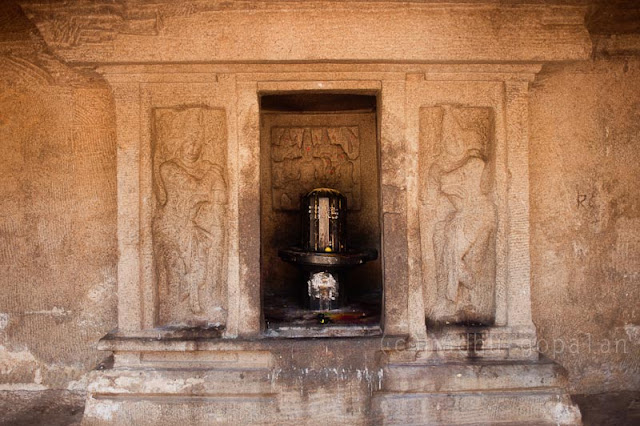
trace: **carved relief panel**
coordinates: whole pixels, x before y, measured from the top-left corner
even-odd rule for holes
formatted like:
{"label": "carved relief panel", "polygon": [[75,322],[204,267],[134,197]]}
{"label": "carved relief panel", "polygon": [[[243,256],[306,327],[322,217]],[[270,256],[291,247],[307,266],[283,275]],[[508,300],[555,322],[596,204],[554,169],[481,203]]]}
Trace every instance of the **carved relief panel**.
{"label": "carved relief panel", "polygon": [[426,316],[429,321],[446,324],[493,324],[495,317],[496,263],[496,239],[497,213],[494,191],[493,113],[491,108],[463,106],[451,104],[420,108],[419,190],[420,194],[419,216],[424,303]]}
{"label": "carved relief panel", "polygon": [[155,276],[160,325],[206,326],[223,323],[226,315],[227,205],[228,194],[226,158],[227,135],[225,110],[196,106],[175,108],[155,108],[153,112],[152,156],[153,160],[153,192],[155,200],[152,229]]}
{"label": "carved relief panel", "polygon": [[300,197],[319,186],[337,189],[348,198],[348,209],[355,210],[360,208],[361,189],[360,168],[360,138],[358,126],[326,127],[273,127],[271,138],[271,165],[273,208],[277,210],[300,210]]}

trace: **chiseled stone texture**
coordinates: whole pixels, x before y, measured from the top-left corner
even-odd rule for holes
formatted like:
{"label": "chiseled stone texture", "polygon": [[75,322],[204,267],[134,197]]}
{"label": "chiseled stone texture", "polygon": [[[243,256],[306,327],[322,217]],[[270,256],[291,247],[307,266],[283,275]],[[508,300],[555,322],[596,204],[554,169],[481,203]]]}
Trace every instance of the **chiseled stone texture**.
{"label": "chiseled stone texture", "polygon": [[0,56],[0,224],[0,391],[62,389],[85,391],[87,374],[107,354],[96,351],[96,341],[115,326],[115,266],[116,262],[115,237],[115,148],[113,106],[109,91],[101,81],[74,72],[45,53],[24,51]]}
{"label": "chiseled stone texture", "polygon": [[[14,8],[9,17],[0,19],[0,325],[0,392],[2,398],[12,392],[32,391],[36,400],[43,390],[84,391],[88,373],[106,354],[95,350],[96,341],[116,325],[116,152],[114,95],[100,78],[78,73],[38,48],[37,30],[26,23],[22,28]],[[636,56],[544,68],[532,86],[530,105],[531,258],[533,319],[538,328],[541,351],[568,368],[571,391],[583,394],[640,388],[640,323],[638,318],[640,265],[639,166],[640,59]],[[214,52],[219,60],[317,60],[337,50],[342,58],[371,59],[362,48],[375,38],[374,59],[439,61],[452,49],[437,36],[449,25],[466,32],[465,17],[483,16],[478,34],[489,32],[490,37],[457,38],[455,59],[481,61],[579,59],[587,56],[581,12],[569,11],[571,24],[563,27],[570,44],[556,34],[557,9],[550,8],[524,27],[527,6],[500,11],[497,3],[489,7],[463,6],[459,14],[442,13],[424,20],[424,11],[409,16],[418,26],[403,26],[397,3],[389,23],[381,22],[373,5],[360,10],[369,33],[351,44],[341,31],[328,31],[351,23],[343,10],[332,11],[330,20],[323,20],[316,2],[297,16],[294,10],[273,24],[280,30],[268,32],[270,23],[259,17],[274,19],[273,4],[261,3],[263,10],[233,14],[236,27],[259,29],[266,37],[234,38],[225,33],[225,25],[215,25],[204,35],[185,23],[224,22],[217,10],[186,10],[161,1],[158,14],[152,5],[148,10],[136,9],[124,20],[122,4],[112,10],[96,1],[87,9],[88,21],[73,20],[62,7],[59,29],[45,22],[50,15],[50,2],[40,1],[45,6],[33,6],[31,14],[48,41],[72,62],[119,59],[206,61]],[[246,118],[257,115],[254,80],[236,84],[238,128],[257,141],[258,123]],[[308,396],[295,380],[308,377],[307,360],[315,355],[312,351],[301,357],[302,365],[287,361],[290,376],[280,378],[288,388],[283,397],[293,409]],[[240,253],[241,259],[258,259],[257,218],[250,213],[239,220],[241,236],[253,236]],[[320,411],[330,402],[339,404],[330,381],[325,387],[328,366],[317,366],[319,391],[309,405]],[[238,307],[259,293],[254,272],[241,269],[236,298]],[[402,125],[404,94],[398,88],[398,97],[381,110],[381,121]],[[303,27],[307,41],[319,29],[329,32],[330,42],[308,45],[298,42],[296,23],[307,19],[319,25]],[[260,194],[251,184],[258,170],[242,169],[238,193]],[[406,227],[395,213],[384,217],[385,234],[405,234]],[[603,41],[607,52],[638,51],[631,35],[621,42]],[[388,291],[386,303],[399,312],[407,305],[405,293]],[[381,138],[401,158],[403,138],[383,130]],[[235,201],[240,211],[256,212],[256,199]],[[370,392],[355,369],[349,378],[360,392]],[[240,330],[252,329],[257,316],[236,318]],[[114,10],[114,28],[93,16]],[[240,146],[239,155],[257,158],[256,146]],[[510,12],[515,12],[516,23],[492,27]],[[389,203],[390,186],[383,179],[383,203]],[[397,38],[403,49],[385,43],[388,33]],[[176,35],[184,30],[198,41],[195,45]],[[387,330],[403,331],[407,324],[388,324]],[[366,401],[355,398],[356,409],[367,410]],[[216,7],[235,8],[236,2],[219,2]],[[541,42],[528,45],[526,39],[539,34]],[[397,253],[405,248],[404,239],[398,236]],[[405,81],[390,81],[387,86],[403,86]],[[395,169],[400,160],[381,165]],[[126,39],[133,39],[135,48],[127,48]],[[549,43],[556,47],[544,56]],[[472,50],[474,58],[463,56]]]}
{"label": "chiseled stone texture", "polygon": [[289,61],[322,61],[328,59],[340,61],[453,61],[476,62],[515,61],[552,61],[584,58],[589,52],[589,36],[584,26],[584,8],[555,4],[540,8],[536,2],[507,2],[463,0],[387,1],[205,1],[128,0],[114,4],[107,0],[65,3],[63,7],[51,7],[51,3],[25,0],[20,2],[28,16],[37,26],[47,43],[67,62],[201,62],[215,59],[222,62]]}
{"label": "chiseled stone texture", "polygon": [[532,88],[530,102],[531,126],[530,133],[532,294],[533,320],[537,327],[541,351],[568,369],[571,393],[591,393],[640,389],[640,239],[640,57],[611,58],[543,69]]}

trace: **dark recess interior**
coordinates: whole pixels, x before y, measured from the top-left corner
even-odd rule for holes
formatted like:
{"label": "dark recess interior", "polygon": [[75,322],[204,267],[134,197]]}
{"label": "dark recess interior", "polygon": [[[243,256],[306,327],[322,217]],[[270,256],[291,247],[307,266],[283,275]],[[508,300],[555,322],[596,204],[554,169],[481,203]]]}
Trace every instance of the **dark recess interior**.
{"label": "dark recess interior", "polygon": [[[261,137],[261,284],[265,324],[268,332],[290,327],[313,329],[342,325],[353,326],[353,330],[379,326],[382,297],[380,201],[377,99],[375,93],[335,93],[297,92],[293,93],[262,94],[260,98]],[[357,157],[352,162],[352,185],[360,195],[348,194],[347,237],[350,248],[375,248],[379,255],[377,260],[348,271],[340,277],[341,289],[346,295],[346,303],[341,309],[322,313],[309,310],[305,305],[307,289],[306,275],[300,270],[278,258],[277,249],[301,245],[301,213],[299,208],[283,208],[273,188],[277,186],[282,193],[299,195],[302,184],[307,191],[319,187],[335,187],[327,183],[324,172],[333,173],[332,160],[313,154],[309,161],[317,165],[311,171],[302,167],[297,171],[304,151],[309,151],[310,145],[319,143],[316,135],[326,135],[325,129],[330,129],[329,133],[347,129],[356,134],[359,148]],[[291,128],[298,135],[297,144],[288,137],[286,159],[277,153]],[[278,175],[280,168],[288,171],[295,176],[283,184]],[[327,138],[334,149],[341,145]]]}
{"label": "dark recess interior", "polygon": [[328,93],[298,92],[300,93],[276,94],[266,94],[261,96],[260,101],[261,111],[286,112],[319,112],[364,111],[375,112],[377,99],[375,95]]}

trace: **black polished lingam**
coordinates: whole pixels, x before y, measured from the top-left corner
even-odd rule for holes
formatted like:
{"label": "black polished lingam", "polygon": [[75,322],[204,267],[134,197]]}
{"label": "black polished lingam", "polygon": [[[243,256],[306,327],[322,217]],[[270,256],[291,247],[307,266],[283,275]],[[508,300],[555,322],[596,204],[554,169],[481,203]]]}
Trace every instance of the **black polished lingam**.
{"label": "black polished lingam", "polygon": [[299,267],[307,273],[307,291],[309,306],[312,310],[330,310],[340,308],[345,296],[339,277],[346,269],[360,265],[377,258],[377,249],[349,249],[346,240],[346,222],[347,200],[339,191],[327,188],[318,188],[311,191],[302,198],[301,208],[302,222],[302,247],[294,247],[278,250],[280,258]]}

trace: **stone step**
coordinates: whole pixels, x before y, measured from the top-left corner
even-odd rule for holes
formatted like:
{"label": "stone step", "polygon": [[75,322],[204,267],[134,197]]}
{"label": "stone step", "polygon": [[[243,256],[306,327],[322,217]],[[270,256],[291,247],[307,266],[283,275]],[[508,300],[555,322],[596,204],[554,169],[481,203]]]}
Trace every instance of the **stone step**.
{"label": "stone step", "polygon": [[520,390],[521,391],[500,391],[456,393],[398,393],[380,392],[373,396],[372,406],[379,424],[390,425],[471,425],[494,424],[577,425],[581,424],[580,412],[567,395],[561,393]]}
{"label": "stone step", "polygon": [[151,395],[141,397],[120,395],[108,398],[96,397],[92,396],[88,398],[82,423],[85,426],[119,425],[154,426],[166,426],[185,425],[194,426],[220,424],[228,425],[239,424],[275,424],[273,420],[277,415],[278,409],[274,396],[263,395],[187,397]]}
{"label": "stone step", "polygon": [[91,395],[99,396],[118,395],[122,396],[133,395],[148,397],[156,395],[173,395],[186,397],[201,396],[221,396],[226,397],[236,395],[271,395],[273,391],[271,372],[269,369],[246,369],[222,368],[196,369],[115,369],[93,372],[88,391]]}
{"label": "stone step", "polygon": [[500,390],[505,390],[527,388],[563,388],[566,384],[566,373],[559,365],[549,362],[484,362],[480,363],[451,363],[427,365],[423,364],[390,364],[383,369],[382,391],[394,392],[442,392]]}

